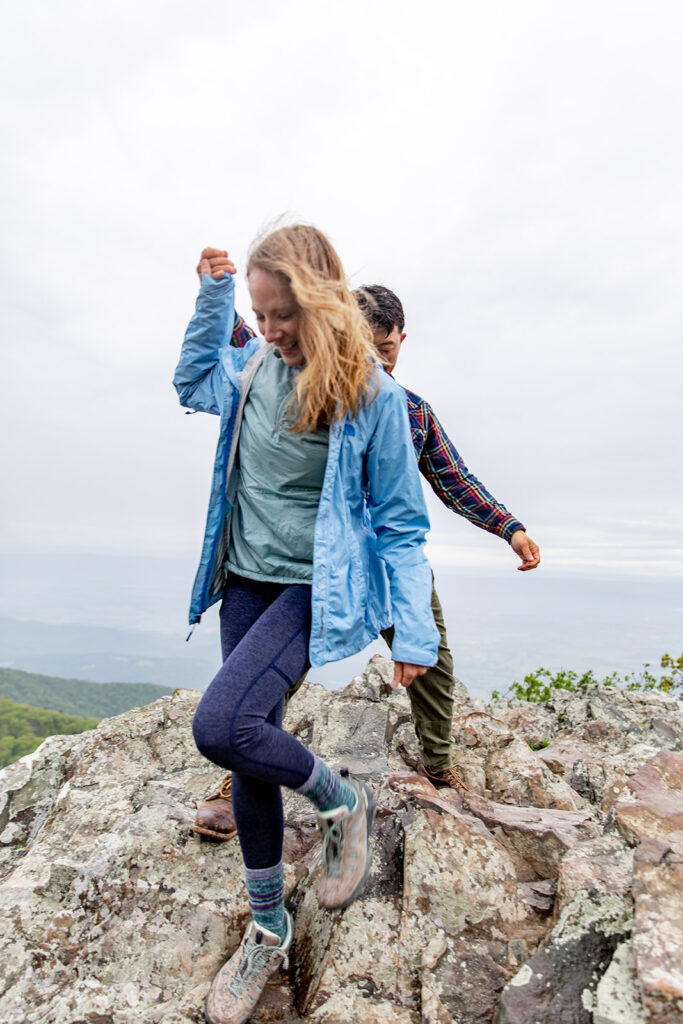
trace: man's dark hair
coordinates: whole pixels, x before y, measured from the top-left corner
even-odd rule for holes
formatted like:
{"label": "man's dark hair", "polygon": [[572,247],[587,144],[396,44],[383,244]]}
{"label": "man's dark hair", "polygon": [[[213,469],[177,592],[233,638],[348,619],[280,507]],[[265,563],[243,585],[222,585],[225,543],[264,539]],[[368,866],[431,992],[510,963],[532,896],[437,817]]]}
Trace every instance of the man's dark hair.
{"label": "man's dark hair", "polygon": [[404,329],[404,311],[400,300],[391,290],[381,285],[373,285],[359,287],[353,293],[364,316],[372,328],[378,328],[385,329],[388,335],[396,326],[401,334]]}

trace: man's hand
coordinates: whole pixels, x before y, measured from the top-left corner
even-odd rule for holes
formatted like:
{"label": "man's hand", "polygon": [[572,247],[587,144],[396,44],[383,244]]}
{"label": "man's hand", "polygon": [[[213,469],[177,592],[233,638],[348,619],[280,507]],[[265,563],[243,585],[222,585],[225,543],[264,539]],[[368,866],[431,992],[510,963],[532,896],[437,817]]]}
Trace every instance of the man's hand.
{"label": "man's hand", "polygon": [[513,533],[510,544],[513,550],[522,560],[522,564],[517,567],[519,571],[527,571],[536,568],[540,562],[540,551],[537,544],[531,540],[523,530],[518,530]]}
{"label": "man's hand", "polygon": [[405,687],[409,687],[416,677],[424,675],[428,671],[428,667],[409,663],[399,662],[395,662],[395,668],[394,679],[392,685],[396,687],[401,684]]}
{"label": "man's hand", "polygon": [[208,247],[202,251],[200,259],[196,269],[201,282],[202,274],[206,273],[211,275],[214,280],[221,280],[225,275],[225,273],[236,274],[236,268],[234,264],[228,257],[227,251]]}

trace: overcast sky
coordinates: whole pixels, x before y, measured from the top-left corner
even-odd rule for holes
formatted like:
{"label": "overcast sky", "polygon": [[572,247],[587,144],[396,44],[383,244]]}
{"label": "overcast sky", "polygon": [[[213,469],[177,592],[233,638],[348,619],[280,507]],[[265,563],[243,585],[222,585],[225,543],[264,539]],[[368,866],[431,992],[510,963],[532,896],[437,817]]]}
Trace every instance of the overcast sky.
{"label": "overcast sky", "polygon": [[[0,516],[1,551],[199,552],[217,424],[211,417],[183,415],[169,383],[196,292],[195,261],[204,244],[223,246],[243,265],[249,243],[263,224],[283,214],[313,222],[333,238],[353,284],[385,282],[404,299],[408,336],[396,377],[430,401],[467,463],[540,543],[548,571],[683,575],[681,435],[683,216],[683,14],[678,2],[421,2],[265,2],[208,4],[143,1],[33,3],[3,6],[1,264],[3,494]],[[486,566],[511,557],[501,544],[432,503],[434,563]],[[238,285],[239,307],[249,313],[243,278]]]}

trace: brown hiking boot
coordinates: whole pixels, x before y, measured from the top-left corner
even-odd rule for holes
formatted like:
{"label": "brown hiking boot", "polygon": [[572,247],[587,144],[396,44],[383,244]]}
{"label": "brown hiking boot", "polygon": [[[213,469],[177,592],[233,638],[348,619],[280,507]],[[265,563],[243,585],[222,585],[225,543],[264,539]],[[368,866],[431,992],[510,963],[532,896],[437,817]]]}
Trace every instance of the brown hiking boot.
{"label": "brown hiking boot", "polygon": [[349,784],[355,789],[357,796],[356,807],[351,811],[344,805],[332,811],[318,813],[318,822],[323,834],[322,857],[322,875],[318,888],[318,897],[321,905],[329,909],[346,907],[361,893],[370,872],[371,856],[369,840],[376,808],[374,794],[369,787],[352,778],[348,778]]}
{"label": "brown hiking boot", "polygon": [[419,764],[417,771],[418,775],[429,780],[436,788],[451,788],[457,790],[471,791],[454,767],[450,766],[446,769],[440,770],[433,769],[423,764]]}
{"label": "brown hiking boot", "polygon": [[234,817],[231,793],[231,775],[227,775],[221,783],[218,791],[199,804],[192,829],[201,836],[217,840],[227,840],[235,836],[237,831]]}
{"label": "brown hiking boot", "polygon": [[204,1009],[206,1021],[210,1024],[244,1024],[252,1013],[262,994],[269,977],[282,966],[288,967],[288,953],[292,940],[292,918],[286,911],[287,933],[282,943],[278,935],[258,926],[254,920],[250,923],[236,952],[223,966],[215,976],[206,998]]}

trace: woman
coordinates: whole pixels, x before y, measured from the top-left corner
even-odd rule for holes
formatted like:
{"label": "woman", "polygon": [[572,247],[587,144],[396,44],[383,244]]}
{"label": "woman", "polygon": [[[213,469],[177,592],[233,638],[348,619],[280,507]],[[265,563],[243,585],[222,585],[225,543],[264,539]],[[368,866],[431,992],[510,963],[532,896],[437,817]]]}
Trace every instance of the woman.
{"label": "woman", "polygon": [[286,960],[293,932],[283,895],[281,784],[303,794],[315,804],[323,837],[322,870],[318,896],[323,907],[345,907],[361,892],[370,868],[369,836],[375,808],[372,790],[354,779],[337,775],[281,727],[284,694],[310,667],[356,653],[393,622],[396,682],[407,686],[435,662],[439,638],[430,608],[431,575],[423,550],[428,524],[402,391],[373,361],[369,330],[347,285],[340,260],[327,238],[312,227],[297,225],[275,231],[254,246],[247,263],[247,277],[256,321],[266,343],[252,339],[241,349],[229,345],[234,321],[234,265],[223,251],[205,250],[201,263],[201,288],[194,316],[188,328],[174,382],[183,406],[220,415],[221,422],[204,546],[193,593],[190,620],[194,624],[209,605],[222,598],[220,614],[224,664],[202,698],[192,727],[199,751],[216,764],[232,771],[233,804],[253,919],[237,952],[215,976],[204,1008],[209,1024],[241,1024],[250,1015],[270,974]]}

